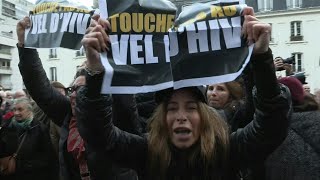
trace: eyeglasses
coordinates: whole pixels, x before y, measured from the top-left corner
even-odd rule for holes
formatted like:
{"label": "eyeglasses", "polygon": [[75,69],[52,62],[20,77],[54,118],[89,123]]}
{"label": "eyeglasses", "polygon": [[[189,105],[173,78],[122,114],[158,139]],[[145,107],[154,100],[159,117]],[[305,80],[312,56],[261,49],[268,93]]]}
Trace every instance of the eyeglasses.
{"label": "eyeglasses", "polygon": [[83,85],[79,85],[81,86],[74,86],[68,87],[67,86],[66,91],[69,96],[74,92],[79,90]]}

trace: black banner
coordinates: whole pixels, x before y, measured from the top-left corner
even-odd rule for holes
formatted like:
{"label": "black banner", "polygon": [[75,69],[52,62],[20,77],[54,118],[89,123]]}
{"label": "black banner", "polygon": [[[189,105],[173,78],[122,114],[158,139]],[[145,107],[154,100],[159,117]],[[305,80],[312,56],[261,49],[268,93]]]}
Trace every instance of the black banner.
{"label": "black banner", "polygon": [[241,29],[244,19],[241,15],[242,10],[245,6],[236,1],[221,1],[217,3],[200,3],[194,4],[184,9],[176,20],[174,27],[170,31],[171,62],[173,81],[173,87],[178,88],[189,86],[206,85],[225,82],[234,80],[242,71],[249,59],[251,55],[245,39],[241,38]]}
{"label": "black banner", "polygon": [[30,13],[30,17],[32,24],[31,28],[26,31],[25,46],[35,48],[53,48],[60,47],[79,50],[81,46],[81,41],[84,35],[86,30],[90,23],[91,16],[93,15],[93,11],[84,6],[80,6],[73,4],[66,0],[41,0],[43,1],[38,1],[34,9]]}
{"label": "black banner", "polygon": [[103,93],[121,93],[130,94],[134,93],[155,91],[161,89],[172,87],[172,76],[169,52],[169,40],[168,31],[174,24],[176,13],[176,8],[174,4],[169,1],[165,0],[149,1],[151,0],[109,0],[100,2],[99,6],[102,18],[107,13],[111,27],[111,31],[109,35],[111,42],[111,51],[106,58],[103,54],[102,59],[106,69],[106,76],[104,84]]}
{"label": "black banner", "polygon": [[110,93],[117,94],[130,94],[155,91],[171,87],[178,88],[192,86],[204,85],[231,81],[238,77],[248,62],[252,52],[253,46],[247,47],[245,39],[241,38],[241,27],[243,23],[242,9],[246,6],[236,1],[230,1],[226,0],[213,3],[197,3],[185,8],[176,20],[174,16],[176,9],[170,1],[164,0],[155,1],[145,0],[100,0],[99,5],[102,17],[109,17],[112,29],[110,35],[112,45],[110,53],[101,55],[106,71],[102,92],[104,94]]}

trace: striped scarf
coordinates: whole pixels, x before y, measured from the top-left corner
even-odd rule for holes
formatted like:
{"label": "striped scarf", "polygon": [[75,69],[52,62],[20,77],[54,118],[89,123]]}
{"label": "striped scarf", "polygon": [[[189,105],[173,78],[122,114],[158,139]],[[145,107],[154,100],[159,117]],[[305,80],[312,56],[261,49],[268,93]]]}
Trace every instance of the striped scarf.
{"label": "striped scarf", "polygon": [[85,158],[85,152],[84,141],[81,137],[78,130],[75,116],[74,115],[71,119],[69,126],[69,133],[67,141],[67,149],[73,156],[77,162],[79,166],[80,173],[82,180],[90,180],[90,174],[88,169],[87,162]]}

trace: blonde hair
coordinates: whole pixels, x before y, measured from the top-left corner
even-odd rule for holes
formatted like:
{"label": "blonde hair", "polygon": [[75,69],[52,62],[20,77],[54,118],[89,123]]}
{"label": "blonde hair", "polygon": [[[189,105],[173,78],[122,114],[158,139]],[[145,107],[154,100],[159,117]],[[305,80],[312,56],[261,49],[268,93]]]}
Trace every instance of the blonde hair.
{"label": "blonde hair", "polygon": [[[219,163],[225,163],[227,159],[229,143],[229,134],[228,127],[225,121],[223,121],[217,112],[206,104],[199,101],[197,104],[199,113],[201,118],[200,129],[200,137],[199,141],[200,156],[205,165],[205,174],[210,173],[209,166],[211,167],[219,161]],[[149,122],[148,151],[149,149],[148,169],[149,167],[148,173],[153,176],[158,177],[161,179],[165,179],[165,175],[170,164],[172,157],[171,151],[169,146],[170,142],[168,128],[166,124],[166,103],[161,103],[156,109],[154,113]],[[188,160],[192,165],[197,160],[197,156],[196,152],[190,156]],[[225,167],[225,164],[218,164],[220,165]]]}

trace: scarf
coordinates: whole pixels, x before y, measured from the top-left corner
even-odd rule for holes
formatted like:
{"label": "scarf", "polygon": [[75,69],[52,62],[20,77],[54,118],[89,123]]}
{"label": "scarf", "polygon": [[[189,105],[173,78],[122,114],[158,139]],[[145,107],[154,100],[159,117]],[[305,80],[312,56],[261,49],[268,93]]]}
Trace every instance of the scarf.
{"label": "scarf", "polygon": [[67,148],[68,152],[72,154],[77,163],[78,163],[81,177],[82,180],[90,180],[90,174],[88,169],[87,162],[85,158],[85,152],[84,141],[81,137],[78,130],[77,126],[76,117],[74,116],[72,116],[69,125],[69,133],[67,141]]}
{"label": "scarf", "polygon": [[68,152],[70,152],[78,162],[82,159],[84,158],[85,147],[84,146],[84,142],[79,133],[77,126],[76,118],[73,116],[71,119],[69,126],[69,133],[67,141],[67,146]]}
{"label": "scarf", "polygon": [[30,125],[33,119],[32,118],[30,119],[28,118],[21,121],[17,121],[15,118],[14,116],[12,119],[12,124],[13,126],[18,128],[19,129],[27,130],[25,129],[29,128]]}

